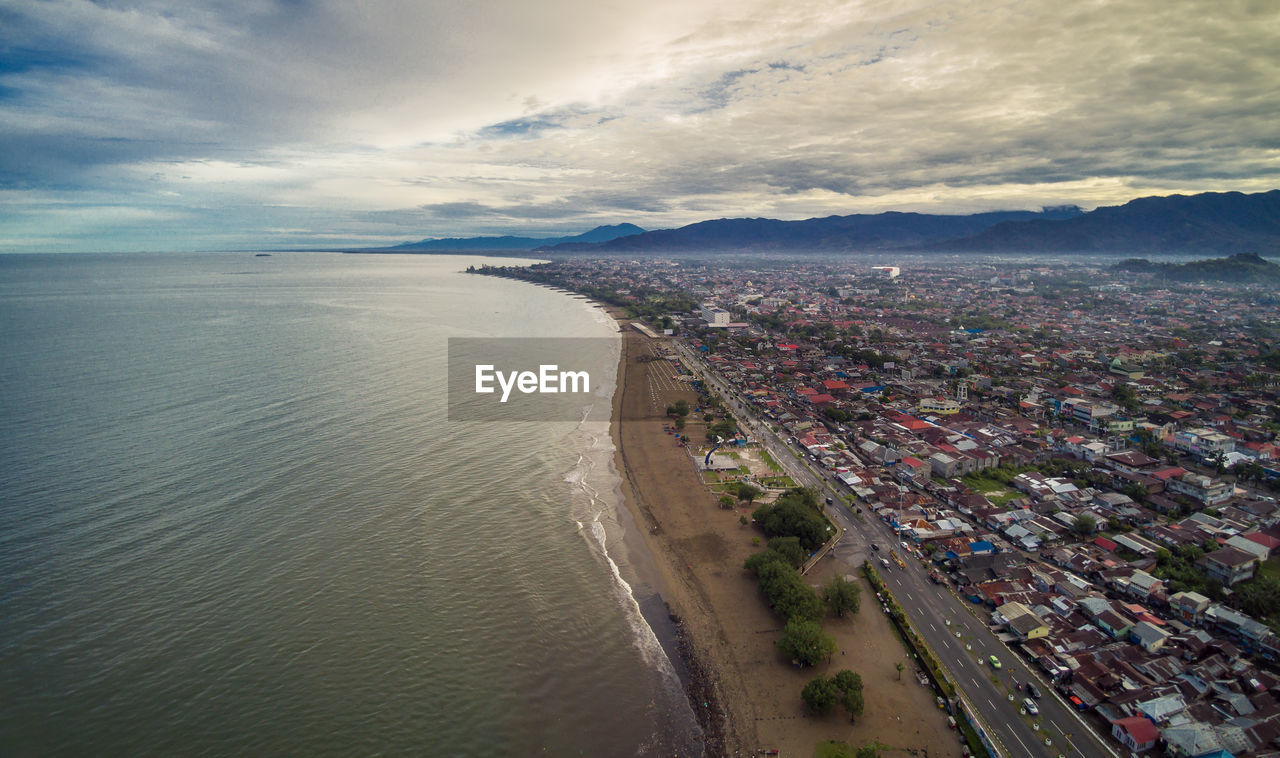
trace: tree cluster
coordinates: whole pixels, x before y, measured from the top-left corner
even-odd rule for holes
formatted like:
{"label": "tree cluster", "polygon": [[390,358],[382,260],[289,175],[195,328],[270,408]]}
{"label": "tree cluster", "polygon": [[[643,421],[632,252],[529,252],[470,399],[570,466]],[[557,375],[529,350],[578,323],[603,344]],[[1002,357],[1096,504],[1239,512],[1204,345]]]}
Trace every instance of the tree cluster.
{"label": "tree cluster", "polygon": [[1221,600],[1224,596],[1224,589],[1221,581],[1210,577],[1195,563],[1206,552],[1203,547],[1194,545],[1182,545],[1171,551],[1162,548],[1156,552],[1156,564],[1152,571],[1154,575],[1167,581],[1169,592],[1192,591],[1200,592],[1213,600]]}
{"label": "tree cluster", "polygon": [[863,683],[860,675],[849,670],[842,670],[831,677],[820,675],[809,681],[801,692],[801,696],[807,706],[812,712],[822,715],[830,712],[837,703],[841,703],[853,719],[863,714],[865,704],[863,690]]}
{"label": "tree cluster", "polygon": [[825,633],[817,621],[800,618],[796,618],[787,622],[782,635],[777,642],[778,649],[790,659],[802,665],[812,666],[829,659],[836,649],[835,640]]}
{"label": "tree cluster", "polygon": [[1257,619],[1266,619],[1280,612],[1280,581],[1270,576],[1262,575],[1234,587],[1229,603],[1243,612]]}
{"label": "tree cluster", "polygon": [[827,608],[841,618],[847,613],[857,613],[860,606],[860,597],[861,587],[854,581],[850,581],[838,576],[833,576],[822,588],[821,596]]}
{"label": "tree cluster", "polygon": [[786,536],[796,536],[804,548],[810,551],[818,549],[828,538],[828,525],[820,510],[820,506],[812,492],[804,489],[796,489],[785,494],[772,504],[762,505],[753,512],[753,518],[768,537]]}
{"label": "tree cluster", "polygon": [[745,567],[756,574],[759,588],[775,611],[785,619],[818,621],[824,614],[825,607],[821,598],[803,579],[792,561],[797,558],[802,562],[806,554],[799,547],[798,542],[792,543],[785,538],[770,540],[770,549],[753,555],[745,561]]}
{"label": "tree cluster", "polygon": [[726,418],[707,427],[707,437],[709,441],[717,437],[726,440],[732,438],[736,433],[736,423],[731,419]]}

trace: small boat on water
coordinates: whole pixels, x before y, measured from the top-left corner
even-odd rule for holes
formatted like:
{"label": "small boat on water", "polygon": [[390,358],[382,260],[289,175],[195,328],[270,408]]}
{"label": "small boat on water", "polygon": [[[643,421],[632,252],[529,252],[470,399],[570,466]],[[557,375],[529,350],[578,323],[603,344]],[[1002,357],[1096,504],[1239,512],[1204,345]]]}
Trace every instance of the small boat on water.
{"label": "small boat on water", "polygon": [[255,257],[271,257],[271,253],[257,253],[256,252]]}

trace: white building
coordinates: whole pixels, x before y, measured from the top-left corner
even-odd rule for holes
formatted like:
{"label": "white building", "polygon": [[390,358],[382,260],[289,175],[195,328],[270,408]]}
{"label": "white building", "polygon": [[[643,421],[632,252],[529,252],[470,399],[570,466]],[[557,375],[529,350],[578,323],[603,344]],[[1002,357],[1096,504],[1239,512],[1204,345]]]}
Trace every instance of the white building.
{"label": "white building", "polygon": [[1166,489],[1173,493],[1186,495],[1207,506],[1215,505],[1229,501],[1233,496],[1233,487],[1227,482],[1214,479],[1206,476],[1188,472],[1179,477],[1166,482]]}
{"label": "white building", "polygon": [[1235,450],[1235,441],[1227,435],[1208,428],[1195,428],[1176,431],[1168,442],[1175,449],[1203,458],[1207,458],[1217,453],[1227,454]]}
{"label": "white building", "polygon": [[872,266],[871,271],[873,276],[880,278],[894,279],[900,275],[900,268],[896,266]]}
{"label": "white building", "polygon": [[729,311],[714,306],[704,305],[702,309],[702,315],[708,326],[717,327],[725,327],[729,325],[731,315]]}

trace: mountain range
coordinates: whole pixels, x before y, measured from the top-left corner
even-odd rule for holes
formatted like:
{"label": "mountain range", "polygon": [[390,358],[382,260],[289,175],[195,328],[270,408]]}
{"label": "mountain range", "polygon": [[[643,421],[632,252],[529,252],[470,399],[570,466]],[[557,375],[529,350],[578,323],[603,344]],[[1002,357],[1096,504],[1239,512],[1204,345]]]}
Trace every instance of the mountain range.
{"label": "mountain range", "polygon": [[535,251],[557,255],[713,253],[758,252],[818,253],[898,252],[1222,254],[1253,252],[1269,256],[1280,255],[1280,190],[1251,194],[1234,192],[1140,198],[1118,206],[1105,206],[1086,212],[1075,206],[1050,207],[1039,211],[1001,211],[962,215],[944,215],[892,212],[838,216],[791,221],[762,218],[727,218],[704,221],[673,229],[646,231],[632,224],[606,225],[576,236],[546,239],[508,236],[426,240],[383,249],[387,251]]}
{"label": "mountain range", "polygon": [[512,236],[498,236],[463,238],[427,239],[398,245],[384,249],[390,251],[426,251],[435,252],[458,251],[525,251],[562,244],[588,244],[605,242],[620,237],[639,234],[645,232],[644,228],[628,223],[600,226],[579,235],[548,238],[539,238]]}
{"label": "mountain range", "polygon": [[1237,192],[1138,198],[1120,206],[1101,207],[1075,218],[1060,221],[1034,220],[997,224],[971,237],[932,244],[926,249],[939,250],[991,252],[1035,251],[1042,252],[1216,253],[1253,252],[1270,255],[1280,254],[1280,189],[1248,195]]}
{"label": "mountain range", "polygon": [[892,250],[977,234],[1000,223],[1047,219],[1066,219],[1078,216],[1083,212],[1075,205],[1040,211],[1002,211],[965,215],[939,215],[893,212],[839,216],[792,221],[757,218],[708,220],[675,229],[657,230],[594,244],[564,243],[543,248],[547,252],[701,252],[724,251],[781,252],[846,252]]}

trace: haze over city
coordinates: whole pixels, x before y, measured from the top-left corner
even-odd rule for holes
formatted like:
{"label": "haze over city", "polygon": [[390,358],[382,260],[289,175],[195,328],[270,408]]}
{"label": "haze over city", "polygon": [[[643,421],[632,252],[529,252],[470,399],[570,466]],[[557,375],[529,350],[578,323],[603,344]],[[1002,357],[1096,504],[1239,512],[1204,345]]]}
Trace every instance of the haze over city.
{"label": "haze over city", "polygon": [[654,230],[724,216],[804,217],[891,210],[961,213],[1073,203],[1089,208],[1148,195],[1234,190],[1253,193],[1280,186],[1276,148],[1279,9],[1274,4],[1242,2],[1161,3],[720,1],[395,3],[279,2],[189,4],[148,0],[109,3],[0,1],[0,251],[181,250],[385,245],[412,239],[489,234],[555,235],[626,221]]}

